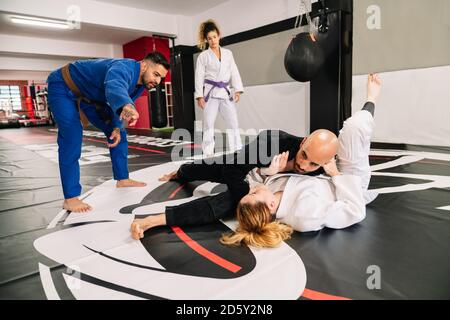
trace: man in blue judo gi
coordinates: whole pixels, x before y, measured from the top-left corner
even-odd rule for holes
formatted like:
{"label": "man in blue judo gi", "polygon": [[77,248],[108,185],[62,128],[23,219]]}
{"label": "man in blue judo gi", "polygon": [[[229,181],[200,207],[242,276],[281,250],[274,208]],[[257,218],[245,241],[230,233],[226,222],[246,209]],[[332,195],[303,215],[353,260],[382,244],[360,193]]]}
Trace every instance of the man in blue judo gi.
{"label": "man in blue judo gi", "polygon": [[83,127],[89,122],[104,132],[106,137],[112,163],[113,174],[117,187],[143,187],[145,183],[129,179],[128,164],[128,146],[125,129],[122,120],[130,126],[134,126],[139,117],[133,102],[146,90],[156,87],[166,75],[171,66],[160,52],[151,52],[141,62],[130,59],[96,59],[76,61],[52,72],[47,79],[48,85],[48,102],[58,126],[59,166],[64,196],[63,208],[73,212],[86,212],[92,209],[90,205],[79,199],[81,192],[79,159],[81,154]]}

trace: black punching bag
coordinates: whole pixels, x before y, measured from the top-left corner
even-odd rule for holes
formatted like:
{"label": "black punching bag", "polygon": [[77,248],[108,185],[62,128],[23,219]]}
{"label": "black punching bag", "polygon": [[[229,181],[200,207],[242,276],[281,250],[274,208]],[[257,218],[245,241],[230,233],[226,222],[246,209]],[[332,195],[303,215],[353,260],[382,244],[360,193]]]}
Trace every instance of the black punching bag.
{"label": "black punching bag", "polygon": [[151,89],[149,94],[151,114],[151,126],[155,128],[162,128],[167,126],[167,113],[166,104],[165,89],[158,85],[156,88]]}
{"label": "black punching bag", "polygon": [[307,82],[312,80],[319,72],[324,62],[324,55],[322,49],[314,38],[310,33],[304,32],[305,33],[300,33],[295,36],[288,47],[285,55],[284,62],[285,68],[290,77],[301,82]]}

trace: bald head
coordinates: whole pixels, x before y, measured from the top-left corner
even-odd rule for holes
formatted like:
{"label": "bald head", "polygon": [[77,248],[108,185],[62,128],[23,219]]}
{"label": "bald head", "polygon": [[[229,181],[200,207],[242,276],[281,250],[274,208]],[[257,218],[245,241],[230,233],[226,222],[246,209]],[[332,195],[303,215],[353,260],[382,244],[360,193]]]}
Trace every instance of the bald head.
{"label": "bald head", "polygon": [[328,162],[337,154],[338,144],[338,139],[334,133],[325,129],[319,129],[310,134],[308,137],[303,140],[299,151],[296,156],[295,170],[298,172],[309,172],[314,171]]}
{"label": "bald head", "polygon": [[324,129],[320,129],[313,132],[307,139],[303,148],[307,148],[309,152],[309,156],[314,159],[320,164],[322,165],[328,162],[333,157],[337,154],[338,142],[336,135],[332,132]]}

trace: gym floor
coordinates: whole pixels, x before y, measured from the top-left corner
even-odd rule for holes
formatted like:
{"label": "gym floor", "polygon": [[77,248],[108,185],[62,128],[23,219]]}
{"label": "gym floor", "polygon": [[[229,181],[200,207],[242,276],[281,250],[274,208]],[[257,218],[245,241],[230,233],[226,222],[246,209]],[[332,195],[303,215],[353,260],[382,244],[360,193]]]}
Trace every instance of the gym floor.
{"label": "gym floor", "polygon": [[[450,148],[373,144],[371,153],[372,177],[370,189],[376,189],[380,194],[367,208],[367,218],[359,224],[343,230],[326,229],[310,233],[296,233],[278,249],[231,248],[222,246],[218,241],[221,234],[233,226],[234,221],[223,221],[215,224],[189,228],[165,227],[148,230],[141,241],[134,241],[129,235],[129,226],[134,217],[161,212],[165,205],[180,203],[196,197],[224,190],[225,186],[204,182],[198,182],[180,185],[176,182],[159,183],[157,177],[178,167],[179,163],[171,162],[170,151],[178,142],[166,140],[168,134],[151,134],[147,131],[136,131],[129,135],[129,169],[133,178],[147,182],[147,187],[140,189],[116,189],[112,180],[111,164],[104,140],[97,132],[85,132],[81,168],[81,179],[84,195],[95,209],[89,214],[70,214],[61,210],[62,197],[57,160],[56,131],[47,127],[0,130],[0,238],[0,299],[311,299],[450,299],[450,283]],[[186,144],[186,150],[195,151],[196,145]]]}

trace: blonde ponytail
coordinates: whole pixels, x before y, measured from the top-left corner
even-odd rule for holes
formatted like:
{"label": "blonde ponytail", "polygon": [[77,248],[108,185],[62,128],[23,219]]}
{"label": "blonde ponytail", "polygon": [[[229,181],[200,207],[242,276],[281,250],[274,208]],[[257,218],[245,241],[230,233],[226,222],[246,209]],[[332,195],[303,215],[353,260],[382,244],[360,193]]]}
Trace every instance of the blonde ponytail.
{"label": "blonde ponytail", "polygon": [[209,32],[214,31],[216,31],[220,36],[220,32],[216,22],[214,20],[210,19],[200,24],[198,34],[198,43],[197,45],[200,50],[205,50],[207,46],[207,36]]}
{"label": "blonde ponytail", "polygon": [[220,243],[231,246],[238,246],[243,243],[255,247],[276,247],[280,245],[282,241],[289,239],[293,231],[292,227],[277,221],[272,221],[272,216],[269,209],[265,203],[260,202],[255,204],[239,203],[237,210],[237,216],[239,224],[235,232],[230,232],[221,236]]}

